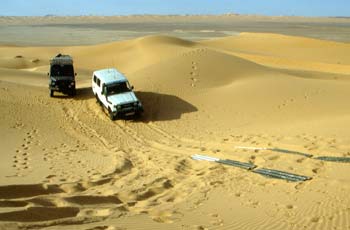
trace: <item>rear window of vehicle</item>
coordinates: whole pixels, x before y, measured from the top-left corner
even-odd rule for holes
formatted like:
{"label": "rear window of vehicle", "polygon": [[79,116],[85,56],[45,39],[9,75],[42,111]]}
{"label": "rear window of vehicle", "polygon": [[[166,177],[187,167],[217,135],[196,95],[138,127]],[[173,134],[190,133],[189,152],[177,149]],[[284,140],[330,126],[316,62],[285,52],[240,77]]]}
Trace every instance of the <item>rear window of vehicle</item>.
{"label": "rear window of vehicle", "polygon": [[74,76],[74,70],[72,65],[52,65],[51,68],[51,76]]}

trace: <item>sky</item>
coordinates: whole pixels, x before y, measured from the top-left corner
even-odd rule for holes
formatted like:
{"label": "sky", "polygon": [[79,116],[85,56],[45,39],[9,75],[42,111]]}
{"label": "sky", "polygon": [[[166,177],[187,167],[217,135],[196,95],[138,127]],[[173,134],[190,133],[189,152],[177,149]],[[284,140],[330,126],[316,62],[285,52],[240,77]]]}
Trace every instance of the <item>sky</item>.
{"label": "sky", "polygon": [[350,0],[1,0],[0,16],[31,16],[60,15],[64,16],[71,15],[121,15],[144,14],[220,14],[231,13],[248,14],[271,15],[278,16],[282,15],[309,16],[350,16]]}

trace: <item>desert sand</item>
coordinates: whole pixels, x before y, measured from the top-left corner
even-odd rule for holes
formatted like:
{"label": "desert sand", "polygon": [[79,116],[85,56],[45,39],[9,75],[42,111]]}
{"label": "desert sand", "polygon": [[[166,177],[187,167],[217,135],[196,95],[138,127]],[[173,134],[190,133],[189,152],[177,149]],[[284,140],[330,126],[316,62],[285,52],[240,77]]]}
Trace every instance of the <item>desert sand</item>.
{"label": "desert sand", "polygon": [[[241,32],[237,35],[197,41],[162,35],[152,35],[114,42],[80,46],[19,46],[12,44],[0,46],[0,137],[1,157],[0,196],[0,229],[77,229],[81,230],[162,229],[350,229],[350,163],[320,161],[317,156],[350,157],[350,43],[278,34]],[[140,119],[110,121],[96,101],[91,90],[91,74],[95,69],[115,67],[127,76],[146,110]],[[58,53],[73,55],[77,74],[77,96],[73,98],[62,95],[50,98],[47,85],[48,79],[49,59]],[[193,153],[219,158],[253,163],[259,168],[276,169],[313,178],[304,182],[293,182],[265,177],[247,170],[212,162],[192,160]],[[272,151],[273,147],[314,155],[309,157],[293,153],[289,154]],[[242,149],[238,146],[263,149]]]}

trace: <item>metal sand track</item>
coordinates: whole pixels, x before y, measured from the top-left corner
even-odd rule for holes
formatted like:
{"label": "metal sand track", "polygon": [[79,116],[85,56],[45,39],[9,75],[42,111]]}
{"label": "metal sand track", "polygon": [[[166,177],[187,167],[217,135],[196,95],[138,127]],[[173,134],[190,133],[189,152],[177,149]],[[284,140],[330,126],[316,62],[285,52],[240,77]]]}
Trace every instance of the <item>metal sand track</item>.
{"label": "metal sand track", "polygon": [[266,150],[283,153],[295,155],[298,155],[318,160],[333,162],[348,163],[350,163],[350,157],[342,157],[324,156],[315,157],[311,154],[305,153],[297,151],[284,149],[276,148],[255,147],[253,147],[241,146],[237,146],[234,148],[239,149],[258,150]]}
{"label": "metal sand track", "polygon": [[251,163],[242,162],[226,159],[215,158],[213,157],[202,155],[195,154],[190,157],[194,160],[205,161],[214,162],[231,166],[236,167],[242,168],[253,172],[265,176],[278,179],[281,179],[293,182],[300,182],[312,179],[312,177],[304,176],[291,173],[272,169],[261,168],[255,169],[257,166]]}

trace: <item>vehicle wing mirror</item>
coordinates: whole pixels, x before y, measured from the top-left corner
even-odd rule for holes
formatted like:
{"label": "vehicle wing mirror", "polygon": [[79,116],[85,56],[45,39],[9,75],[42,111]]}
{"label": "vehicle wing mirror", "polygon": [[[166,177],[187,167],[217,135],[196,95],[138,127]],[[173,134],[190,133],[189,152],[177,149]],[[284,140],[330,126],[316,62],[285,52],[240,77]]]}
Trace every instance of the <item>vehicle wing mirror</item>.
{"label": "vehicle wing mirror", "polygon": [[135,89],[134,88],[134,86],[131,86],[131,90]]}
{"label": "vehicle wing mirror", "polygon": [[107,95],[106,90],[103,86],[101,93],[102,95],[106,96]]}
{"label": "vehicle wing mirror", "polygon": [[49,73],[47,73],[47,76],[49,76]]}
{"label": "vehicle wing mirror", "polygon": [[77,73],[75,73],[74,76],[77,76]]}

